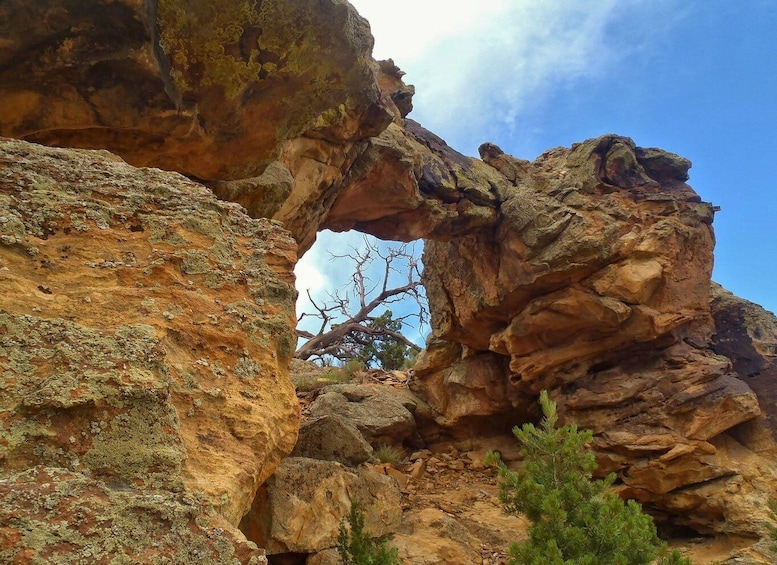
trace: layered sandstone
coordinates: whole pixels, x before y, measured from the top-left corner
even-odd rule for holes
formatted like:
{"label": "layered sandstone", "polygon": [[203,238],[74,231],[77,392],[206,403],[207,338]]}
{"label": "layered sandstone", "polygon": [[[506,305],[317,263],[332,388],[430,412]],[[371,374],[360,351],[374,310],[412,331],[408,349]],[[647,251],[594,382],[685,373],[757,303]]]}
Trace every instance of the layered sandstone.
{"label": "layered sandstone", "polygon": [[[117,508],[115,520],[131,521],[137,508],[158,499],[160,514],[181,504],[182,526],[201,515],[223,529],[236,526],[251,504],[257,488],[293,448],[298,431],[299,409],[287,368],[295,346],[293,268],[296,257],[294,242],[276,222],[250,219],[238,205],[218,201],[207,189],[176,174],[153,169],[135,169],[107,152],[45,148],[20,141],[2,140],[0,147],[0,405],[0,478],[4,489],[23,488],[25,497],[4,497],[3,514],[17,516],[13,532],[17,550],[44,559],[47,550],[29,537],[45,519],[37,510],[51,496],[46,483],[63,495],[68,491],[102,493],[96,505],[113,505],[117,489],[129,515]],[[139,528],[159,528],[160,521],[142,519]],[[68,525],[58,519],[50,523],[51,532]],[[110,535],[111,529],[100,526],[94,535]],[[89,524],[99,518],[85,510]]]}
{"label": "layered sandstone", "polygon": [[[601,472],[616,472],[625,494],[648,503],[658,515],[702,531],[758,532],[762,501],[772,492],[776,469],[771,460],[775,446],[772,437],[738,434],[741,426],[762,416],[758,397],[732,366],[730,359],[713,352],[710,340],[713,329],[709,303],[709,284],[714,240],[711,227],[713,209],[685,184],[689,162],[667,152],[640,148],[624,137],[607,136],[563,149],[550,150],[532,163],[511,158],[489,144],[481,148],[482,157],[510,182],[501,194],[498,220],[495,225],[450,241],[427,242],[424,259],[426,288],[432,305],[434,345],[420,365],[416,390],[439,411],[438,421],[454,430],[485,420],[519,422],[532,416],[524,401],[547,388],[564,418],[592,430]],[[501,365],[504,379],[490,377]],[[436,351],[443,363],[428,357]],[[467,365],[489,369],[466,370]]]}
{"label": "layered sandstone", "polygon": [[763,412],[763,421],[758,422],[773,434],[777,436],[777,317],[760,306],[736,296],[713,282],[711,308],[715,323],[715,331],[712,348],[715,352],[730,359],[736,372],[757,393]]}
{"label": "layered sandstone", "polygon": [[563,417],[592,429],[602,470],[617,472],[624,492],[649,503],[654,512],[702,531],[755,532],[759,505],[773,492],[773,322],[719,293],[715,299],[716,338],[709,304],[713,209],[686,184],[689,161],[661,150],[640,148],[629,139],[612,135],[549,151],[533,162],[517,159],[486,143],[478,160],[463,156],[408,118],[413,93],[392,61],[372,61],[369,26],[345,0],[214,0],[192,4],[178,0],[7,1],[0,8],[0,134],[53,145],[109,149],[133,165],[156,166],[208,181],[211,191],[178,175],[134,168],[106,153],[46,149],[5,140],[0,173],[0,365],[0,447],[5,489],[25,484],[35,508],[32,468],[103,494],[102,484],[139,493],[201,493],[226,523],[236,524],[252,504],[257,487],[294,445],[299,412],[285,371],[294,345],[292,271],[296,242],[304,253],[321,229],[355,229],[398,240],[426,239],[424,279],[433,315],[433,332],[412,386],[431,408],[435,425],[447,433],[494,433],[536,417],[535,395],[548,388]]}

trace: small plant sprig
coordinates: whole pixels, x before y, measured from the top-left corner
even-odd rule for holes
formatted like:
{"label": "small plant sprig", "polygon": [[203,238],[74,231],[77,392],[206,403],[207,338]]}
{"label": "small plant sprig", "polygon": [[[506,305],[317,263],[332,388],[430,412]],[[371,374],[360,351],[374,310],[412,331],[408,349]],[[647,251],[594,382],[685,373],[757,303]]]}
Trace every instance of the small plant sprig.
{"label": "small plant sprig", "polygon": [[403,458],[403,454],[401,450],[393,446],[385,444],[381,444],[374,450],[373,457],[377,462],[393,465],[391,466],[396,466],[400,464]]}
{"label": "small plant sprig", "polygon": [[337,550],[344,565],[399,565],[397,549],[389,548],[385,540],[379,541],[373,540],[365,530],[365,517],[358,500],[353,500],[351,506],[348,517],[347,527],[344,519],[340,524],[337,546]]}

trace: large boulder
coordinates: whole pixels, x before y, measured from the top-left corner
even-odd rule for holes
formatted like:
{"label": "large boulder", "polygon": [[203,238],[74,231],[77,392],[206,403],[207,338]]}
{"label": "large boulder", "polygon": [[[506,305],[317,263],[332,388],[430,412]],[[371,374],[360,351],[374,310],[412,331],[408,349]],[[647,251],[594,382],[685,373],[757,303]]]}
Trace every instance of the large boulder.
{"label": "large boulder", "polygon": [[391,445],[400,445],[417,441],[417,431],[414,417],[398,395],[393,394],[390,388],[377,385],[342,384],[326,387],[310,407],[310,417],[333,415],[340,416],[355,426],[374,448],[382,444]]}
{"label": "large boulder", "polygon": [[[293,448],[298,433],[299,407],[287,369],[295,345],[293,269],[296,247],[286,231],[272,221],[250,219],[238,205],[218,201],[206,188],[174,173],[135,168],[105,151],[53,149],[20,141],[2,140],[0,144],[0,435],[0,479],[41,466],[60,470],[49,474],[70,481],[89,476],[97,489],[119,489],[142,497],[159,492],[162,503],[175,493],[189,493],[220,515],[225,524],[237,525],[251,504],[258,487]],[[29,493],[36,488],[24,474],[18,475]],[[24,516],[24,506],[19,506],[19,519],[38,520],[40,516]]]}
{"label": "large boulder", "polygon": [[373,448],[366,440],[356,426],[344,417],[337,414],[328,414],[309,419],[302,424],[300,428],[299,437],[291,456],[330,461],[336,461],[348,466],[356,466],[369,460],[373,453]]}
{"label": "large boulder", "polygon": [[262,487],[251,509],[240,525],[247,538],[266,548],[268,554],[289,553],[314,553],[336,546],[339,525],[347,518],[353,501],[357,500],[365,511],[365,530],[377,538],[397,530],[402,514],[399,489],[394,479],[366,468],[351,469],[333,461],[321,461],[305,458],[291,457],[284,460],[273,475]]}

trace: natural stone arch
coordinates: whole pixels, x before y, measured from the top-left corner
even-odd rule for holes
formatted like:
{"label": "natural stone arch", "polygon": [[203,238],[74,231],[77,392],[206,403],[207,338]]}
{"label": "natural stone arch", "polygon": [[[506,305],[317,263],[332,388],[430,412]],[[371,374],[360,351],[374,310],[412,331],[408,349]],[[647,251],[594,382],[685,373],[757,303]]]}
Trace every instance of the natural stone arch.
{"label": "natural stone arch", "polygon": [[[722,447],[731,438],[726,431],[761,414],[755,394],[710,347],[709,287],[713,245],[713,209],[686,184],[689,161],[661,150],[638,148],[630,139],[612,135],[549,151],[532,163],[511,157],[489,143],[481,147],[482,161],[461,156],[410,120],[395,123],[366,146],[343,177],[342,185],[321,225],[336,229],[354,228],[388,238],[425,237],[425,283],[433,315],[433,334],[415,370],[413,390],[435,410],[437,425],[453,435],[511,424],[529,417],[530,402],[541,389],[548,389],[559,403],[561,414],[596,432],[594,445],[603,472],[616,471],[629,495],[650,504],[675,522],[710,532],[733,528],[744,531],[753,526],[746,505],[732,509],[723,494],[708,496],[707,481],[742,481],[755,490],[753,470],[734,469]],[[681,513],[677,504],[688,496],[696,497],[702,512]],[[725,524],[709,517],[725,512]]]}
{"label": "natural stone arch", "polygon": [[[419,371],[416,390],[433,404],[439,424],[453,431],[468,418],[488,419],[512,413],[541,388],[549,388],[563,415],[594,429],[602,469],[618,471],[628,493],[700,530],[752,531],[754,510],[744,501],[767,498],[752,470],[758,465],[773,475],[774,467],[744,438],[741,446],[729,430],[761,413],[754,393],[731,369],[728,359],[710,351],[709,274],[712,258],[712,210],[685,183],[689,162],[663,151],[639,148],[627,138],[607,136],[565,149],[553,149],[531,163],[507,156],[492,145],[483,146],[481,160],[463,157],[407,118],[412,92],[393,63],[372,61],[368,24],[343,0],[264,0],[260,5],[261,38],[252,24],[245,27],[245,39],[265,46],[261,72],[239,88],[246,95],[234,97],[233,82],[175,93],[169,60],[158,40],[155,2],[93,0],[66,4],[9,0],[3,4],[6,39],[0,89],[0,134],[49,144],[109,149],[134,164],[175,170],[207,181],[218,197],[242,204],[253,216],[276,219],[291,232],[303,253],[321,228],[356,229],[401,240],[428,238],[427,289],[435,305],[435,338]],[[286,275],[293,251],[275,246],[266,266]],[[310,42],[298,45],[290,17],[304,25]],[[753,464],[743,467],[729,455],[742,447]],[[288,282],[263,288],[277,298]],[[771,436],[757,449],[774,453]],[[240,504],[230,504],[229,515],[240,514]],[[741,493],[733,504],[728,489]],[[272,377],[282,381],[283,368]]]}

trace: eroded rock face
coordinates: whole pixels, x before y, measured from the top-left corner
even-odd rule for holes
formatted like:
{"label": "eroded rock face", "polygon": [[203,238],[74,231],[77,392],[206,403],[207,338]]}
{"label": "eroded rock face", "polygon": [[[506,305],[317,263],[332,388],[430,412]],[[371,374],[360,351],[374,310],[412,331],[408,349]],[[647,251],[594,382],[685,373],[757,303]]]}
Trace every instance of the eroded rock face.
{"label": "eroded rock face", "polygon": [[382,386],[377,385],[341,384],[327,387],[319,397],[310,405],[310,414],[313,418],[334,415],[338,415],[352,424],[372,446],[412,444],[417,436],[415,420],[409,409],[403,405],[401,399]]}
{"label": "eroded rock face", "polygon": [[181,0],[60,2],[8,0],[0,8],[0,135],[52,145],[110,150],[135,165],[175,170],[201,179],[226,180],[256,177],[277,156],[284,141],[306,134],[331,143],[341,143],[376,135],[391,121],[395,105],[390,99],[384,103],[377,81],[378,65],[371,59],[372,37],[367,23],[346,0],[262,0],[216,0],[193,3]]}
{"label": "eroded rock face", "polygon": [[220,516],[208,516],[208,505],[190,494],[110,488],[105,482],[57,467],[35,467],[0,478],[0,519],[3,525],[3,534],[0,540],[0,560],[5,563],[91,563],[110,562],[149,563],[167,560],[178,563],[229,564],[261,565],[267,563],[265,552],[246,540],[241,533],[224,522]]}
{"label": "eroded rock face", "polygon": [[774,451],[774,441],[761,435],[742,432],[742,426],[762,416],[757,396],[732,368],[730,359],[716,354],[710,347],[711,323],[708,288],[712,262],[712,207],[702,201],[685,182],[690,162],[659,150],[638,148],[627,137],[607,136],[563,149],[550,150],[532,163],[512,158],[488,143],[481,148],[483,160],[502,174],[502,183],[493,183],[498,200],[495,219],[481,228],[470,226],[462,237],[426,241],[424,280],[433,315],[433,339],[417,367],[415,389],[438,413],[437,422],[458,434],[488,420],[497,425],[522,422],[534,417],[527,400],[548,388],[563,417],[593,430],[602,472],[616,471],[630,496],[649,502],[676,520],[702,531],[758,531],[750,501],[768,496],[775,466],[759,455]]}
{"label": "eroded rock face", "polygon": [[344,465],[355,467],[369,460],[373,453],[373,448],[364,438],[358,428],[345,417],[335,414],[327,414],[304,421],[300,428],[299,438],[291,456],[338,462]]}
{"label": "eroded rock face", "polygon": [[773,436],[777,437],[777,317],[760,306],[744,299],[737,297],[713,282],[711,307],[715,322],[715,334],[713,338],[713,348],[715,352],[731,359],[734,369],[740,376],[758,395],[764,415],[764,422]]}
{"label": "eroded rock face", "polygon": [[381,135],[370,140],[368,145],[349,170],[344,185],[323,226],[336,231],[355,229],[368,232],[381,238],[408,241],[423,238],[446,240],[477,230],[493,226],[497,220],[498,186],[506,184],[501,175],[480,161],[464,157],[448,147],[444,141],[411,120],[406,120],[402,125],[395,123],[388,127]]}
{"label": "eroded rock face", "polygon": [[182,491],[201,498],[227,524],[236,525],[250,506],[257,488],[295,444],[300,410],[288,375],[288,365],[295,344],[293,269],[296,247],[284,229],[269,220],[251,220],[239,206],[218,201],[207,189],[177,174],[132,167],[107,152],[53,149],[18,141],[0,141],[0,389],[0,476],[7,478],[16,472],[31,494],[35,487],[22,474],[40,466],[56,469],[48,473],[69,482],[88,480],[90,489],[121,489],[142,498],[158,491],[163,498]]}

